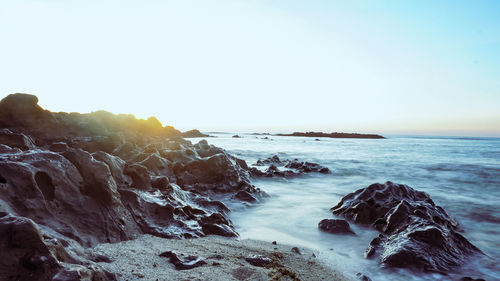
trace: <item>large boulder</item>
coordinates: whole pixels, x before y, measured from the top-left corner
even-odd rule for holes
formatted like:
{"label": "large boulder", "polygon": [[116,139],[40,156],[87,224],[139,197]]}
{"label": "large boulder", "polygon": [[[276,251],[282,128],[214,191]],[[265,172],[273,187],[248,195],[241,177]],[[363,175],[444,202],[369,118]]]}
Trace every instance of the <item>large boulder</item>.
{"label": "large boulder", "polygon": [[436,205],[427,193],[418,191],[406,185],[387,182],[383,184],[376,183],[346,195],[336,206],[331,209],[335,215],[342,216],[354,222],[371,226],[381,232],[380,236],[375,238],[368,247],[366,257],[372,257],[379,252],[379,262],[386,266],[396,267],[415,268],[425,271],[440,272],[448,272],[461,265],[472,255],[482,253],[479,249],[473,245],[462,235],[457,222],[446,213],[444,209]]}
{"label": "large boulder", "polygon": [[118,280],[114,274],[107,272],[92,260],[96,257],[92,252],[86,251],[75,242],[54,232],[43,230],[31,220],[26,218],[0,213],[0,251],[2,254],[2,259],[0,259],[0,280],[40,281],[51,280],[90,280],[95,281]]}

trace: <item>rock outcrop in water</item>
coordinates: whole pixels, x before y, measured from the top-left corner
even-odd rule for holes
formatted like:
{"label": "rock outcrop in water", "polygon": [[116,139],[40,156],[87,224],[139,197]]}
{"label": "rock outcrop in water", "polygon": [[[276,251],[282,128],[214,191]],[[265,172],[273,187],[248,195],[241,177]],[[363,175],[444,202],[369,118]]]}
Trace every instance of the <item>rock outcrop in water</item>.
{"label": "rock outcrop in water", "polygon": [[444,209],[434,203],[428,194],[415,190],[408,186],[387,182],[383,184],[374,184],[349,194],[342,198],[338,205],[332,208],[333,214],[345,217],[353,222],[371,226],[382,233],[369,244],[366,254],[369,258],[379,253],[379,262],[386,266],[394,267],[415,268],[425,271],[446,273],[463,264],[471,255],[482,252],[459,233],[458,223],[446,213]]}
{"label": "rock outcrop in water", "polygon": [[189,131],[184,132],[181,134],[183,138],[193,138],[206,137],[210,137],[210,135],[204,134],[199,131],[200,130],[194,129]]}
{"label": "rock outcrop in water", "polygon": [[374,139],[384,139],[384,137],[380,135],[372,134],[347,133],[343,133],[335,132],[331,133],[315,132],[293,132],[295,133],[287,134],[275,134],[278,136],[285,136],[306,137],[313,137],[318,138],[316,137],[338,138],[353,138]]}
{"label": "rock outcrop in water", "polygon": [[282,160],[276,155],[263,160],[259,159],[253,166],[257,166],[268,167],[264,169],[259,169],[255,167],[249,168],[250,174],[254,177],[293,177],[301,175],[305,173],[315,173],[328,174],[331,172],[328,168],[316,163],[314,163],[303,161],[299,161],[298,159],[288,160],[289,159]]}
{"label": "rock outcrop in water", "polygon": [[35,95],[13,94],[0,101],[0,239],[6,240],[0,245],[2,256],[10,257],[0,262],[0,280],[113,280],[113,274],[104,272],[92,261],[91,254],[84,249],[100,243],[124,241],[145,233],[168,238],[187,238],[207,235],[238,236],[227,216],[228,209],[223,203],[212,199],[212,194],[248,201],[256,201],[265,194],[250,184],[247,163],[204,141],[194,145],[182,138],[180,132],[171,127],[163,127],[154,116],[146,120],[137,119],[132,115],[116,115],[102,111],[87,114],[69,113],[53,113],[39,107]]}

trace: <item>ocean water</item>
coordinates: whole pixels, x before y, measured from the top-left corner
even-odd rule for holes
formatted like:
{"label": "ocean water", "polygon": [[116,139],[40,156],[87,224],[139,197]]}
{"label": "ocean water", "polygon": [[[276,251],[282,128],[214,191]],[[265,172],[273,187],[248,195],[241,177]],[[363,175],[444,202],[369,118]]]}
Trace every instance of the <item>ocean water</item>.
{"label": "ocean water", "polygon": [[[250,238],[313,248],[319,251],[318,257],[353,276],[359,271],[375,280],[455,280],[463,276],[482,277],[488,280],[500,280],[500,177],[500,138],[466,138],[390,136],[386,139],[340,139],[322,138],[316,142],[314,138],[269,136],[269,141],[260,136],[241,134],[242,138],[232,138],[232,134],[216,134],[216,138],[206,138],[209,143],[224,148],[234,155],[245,160],[250,165],[261,159],[276,155],[283,159],[297,158],[304,161],[316,162],[328,167],[333,173],[326,175],[312,174],[290,179],[275,178],[255,180],[254,184],[268,193],[271,197],[260,204],[245,207],[239,203],[229,203],[232,210],[231,218],[242,238]],[[374,183],[387,181],[406,184],[418,190],[427,192],[433,200],[458,221],[464,231],[463,235],[484,252],[487,256],[471,258],[467,264],[448,276],[437,274],[426,274],[404,270],[381,269],[376,261],[363,258],[364,249],[377,234],[374,230],[350,224],[357,236],[333,235],[319,231],[317,225],[321,219],[334,217],[329,210],[346,194]]]}

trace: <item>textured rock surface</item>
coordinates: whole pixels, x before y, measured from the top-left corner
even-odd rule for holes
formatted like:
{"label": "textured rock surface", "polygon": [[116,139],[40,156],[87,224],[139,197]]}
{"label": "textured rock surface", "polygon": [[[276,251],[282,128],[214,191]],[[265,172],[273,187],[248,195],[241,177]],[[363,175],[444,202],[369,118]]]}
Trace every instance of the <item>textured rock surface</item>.
{"label": "textured rock surface", "polygon": [[300,161],[298,159],[288,160],[289,159],[282,160],[276,155],[263,160],[259,159],[253,166],[261,167],[261,169],[254,167],[249,168],[250,174],[254,177],[292,177],[301,175],[305,173],[317,173],[328,174],[332,172],[328,168],[315,163]]}
{"label": "textured rock surface", "polygon": [[[204,141],[194,144],[181,138],[180,132],[171,127],[164,127],[153,117],[146,120],[137,119],[132,115],[116,115],[102,111],[87,114],[69,113],[53,113],[38,106],[38,99],[33,95],[13,94],[0,101],[0,212],[4,218],[17,218],[32,229],[21,226],[21,232],[35,233],[33,245],[28,241],[24,247],[37,249],[34,258],[16,248],[11,242],[1,245],[3,252],[13,253],[7,264],[2,264],[1,276],[30,276],[23,280],[105,280],[112,275],[103,273],[90,262],[89,256],[80,251],[72,254],[76,258],[67,260],[61,259],[47,249],[46,233],[56,233],[61,241],[70,241],[74,247],[91,247],[99,243],[112,243],[131,239],[145,233],[167,238],[189,238],[213,234],[232,237],[238,236],[227,216],[229,210],[223,203],[212,199],[215,195],[251,202],[257,201],[266,194],[250,184],[250,175],[245,161],[236,158]],[[21,268],[9,270],[9,263],[21,264]],[[10,233],[11,226],[1,226],[3,232]],[[66,251],[70,247],[63,243],[61,248]]]}
{"label": "textured rock surface", "polygon": [[78,243],[51,230],[45,227],[43,229],[36,224],[32,220],[22,217],[15,216],[5,213],[0,213],[0,252],[3,256],[0,260],[0,280],[93,280],[97,281],[104,280],[116,280],[116,276],[104,270],[94,261],[101,261],[99,256],[82,248]]}
{"label": "textured rock surface", "polygon": [[347,221],[339,219],[325,219],[321,221],[320,221],[318,225],[319,229],[320,229],[326,232],[336,234],[354,234],[354,233],[351,229]]}
{"label": "textured rock surface", "polygon": [[168,258],[170,262],[174,265],[177,270],[187,270],[195,268],[207,264],[204,260],[197,256],[189,255],[185,256],[181,254],[176,253],[172,251],[167,251],[162,253],[158,256]]}
{"label": "textured rock surface", "polygon": [[344,217],[354,222],[371,226],[381,232],[380,236],[375,238],[370,244],[365,254],[368,258],[379,252],[379,260],[384,266],[415,268],[427,271],[448,272],[461,265],[473,254],[478,254],[482,252],[460,234],[457,222],[446,213],[444,209],[434,203],[427,193],[415,190],[408,186],[387,182],[383,184],[374,184],[346,195],[332,210],[334,214]]}

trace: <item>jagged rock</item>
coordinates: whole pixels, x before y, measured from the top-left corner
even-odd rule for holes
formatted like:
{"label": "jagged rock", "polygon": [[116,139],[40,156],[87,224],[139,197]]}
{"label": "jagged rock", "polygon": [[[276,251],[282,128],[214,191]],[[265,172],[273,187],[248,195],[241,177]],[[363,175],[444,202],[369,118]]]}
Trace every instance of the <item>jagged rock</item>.
{"label": "jagged rock", "polygon": [[[195,268],[201,266],[205,265],[206,263],[204,260],[197,256],[193,256],[191,255],[185,256],[181,254],[176,253],[172,251],[167,251],[162,253],[158,256],[162,257],[166,257],[170,259],[168,260],[174,265],[177,270],[187,270]],[[181,258],[178,257],[180,256]]]}
{"label": "jagged rock", "polygon": [[142,165],[135,163],[134,164],[126,165],[124,169],[124,174],[128,176],[132,179],[132,187],[135,188],[142,190],[150,190],[151,188],[151,178],[149,174],[148,169]]}
{"label": "jagged rock", "polygon": [[247,169],[252,177],[258,178],[261,177],[285,177],[285,178],[298,176],[305,173],[319,173],[326,174],[331,173],[329,169],[316,163],[307,162],[299,161],[298,159],[288,160],[289,159],[282,160],[276,155],[263,160],[259,160],[252,166],[267,166],[267,168],[263,171],[254,167]]}
{"label": "jagged rock", "polygon": [[[63,280],[117,280],[115,275],[106,272],[97,264],[89,260],[87,254],[80,248],[76,242],[56,236],[52,233],[41,230],[32,220],[3,213],[0,216],[0,251],[2,255],[0,262],[0,280],[24,280],[28,281]],[[66,247],[61,244],[64,243]]]}
{"label": "jagged rock", "polygon": [[18,148],[22,150],[26,150],[33,149],[35,148],[35,144],[34,144],[32,139],[23,134],[14,133],[8,129],[0,129],[0,144],[3,144],[8,146],[12,148]]}
{"label": "jagged rock", "polygon": [[252,255],[254,256],[246,257],[245,259],[248,263],[254,266],[260,267],[264,267],[272,263],[272,261],[270,258],[260,255]]}
{"label": "jagged rock", "polygon": [[329,233],[338,234],[355,234],[351,229],[348,222],[344,220],[340,219],[323,219],[323,220],[319,222],[318,227],[322,230]]}
{"label": "jagged rock", "polygon": [[[374,184],[349,194],[342,198],[338,205],[332,208],[333,213],[358,223],[371,225],[383,234],[372,241],[370,245],[373,251],[380,250],[379,260],[381,264],[394,267],[411,267],[426,271],[443,272],[448,272],[461,265],[472,255],[483,253],[459,233],[458,223],[445,212],[443,208],[436,205],[427,193],[415,190],[408,186],[387,182],[383,184]],[[368,252],[372,252],[369,246]],[[368,256],[375,254],[369,253]]]}
{"label": "jagged rock", "polygon": [[257,166],[264,166],[272,164],[279,164],[277,165],[283,164],[279,157],[276,155],[274,155],[274,156],[266,158],[267,159],[261,160],[260,159],[254,164]]}

